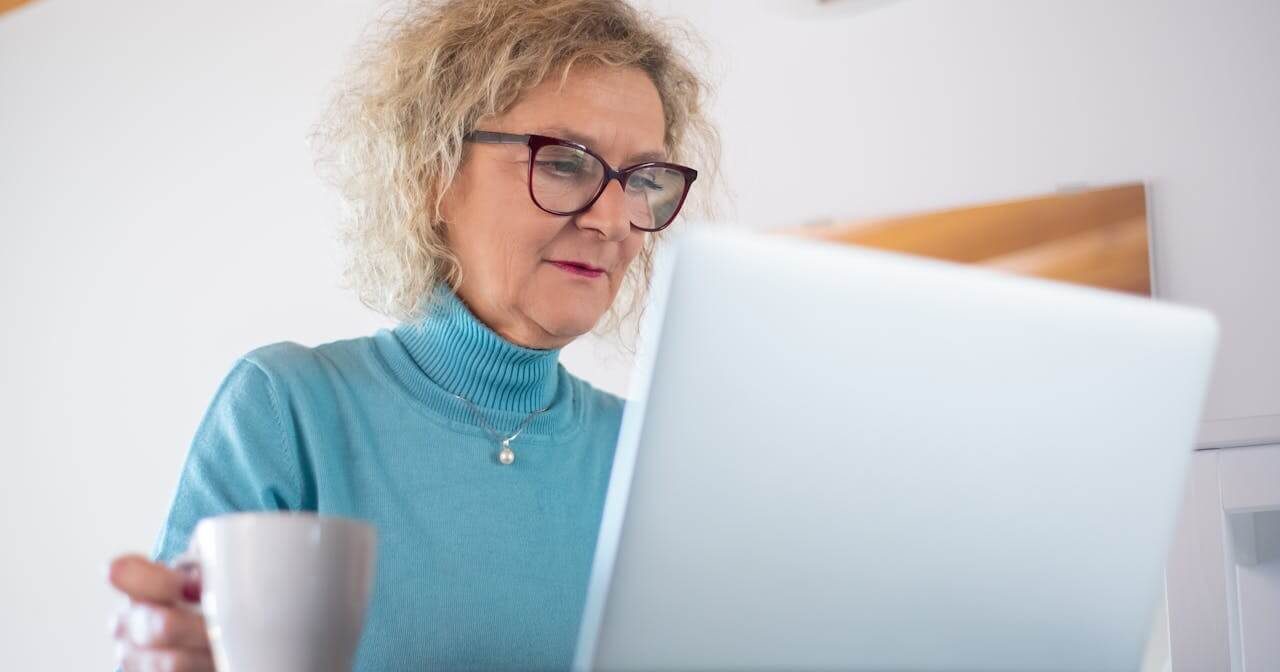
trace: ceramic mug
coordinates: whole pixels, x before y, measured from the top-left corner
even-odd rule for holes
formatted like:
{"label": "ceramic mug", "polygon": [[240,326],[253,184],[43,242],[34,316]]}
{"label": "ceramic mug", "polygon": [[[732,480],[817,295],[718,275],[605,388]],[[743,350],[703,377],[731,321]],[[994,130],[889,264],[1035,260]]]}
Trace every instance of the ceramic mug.
{"label": "ceramic mug", "polygon": [[217,672],[350,672],[372,588],[376,556],[376,533],[372,525],[354,520],[295,512],[233,513],[205,519],[196,526],[189,549],[175,563],[181,570],[198,572],[203,589],[198,609],[205,619]]}

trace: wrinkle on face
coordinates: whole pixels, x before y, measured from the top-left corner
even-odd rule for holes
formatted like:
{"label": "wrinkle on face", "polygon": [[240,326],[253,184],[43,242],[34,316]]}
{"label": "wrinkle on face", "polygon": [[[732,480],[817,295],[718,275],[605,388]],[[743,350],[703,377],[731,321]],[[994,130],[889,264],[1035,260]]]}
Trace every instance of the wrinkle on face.
{"label": "wrinkle on face", "polygon": [[[589,211],[570,216],[555,215],[539,210],[528,194],[528,148],[520,145],[471,144],[457,179],[446,194],[444,205],[450,243],[464,273],[458,294],[482,322],[515,344],[538,349],[559,348],[592,329],[613,303],[627,271],[649,235],[630,226],[621,208],[605,193]],[[660,97],[650,78],[639,69],[575,65],[560,84],[557,78],[532,87],[506,114],[476,124],[482,130],[550,135],[585,144],[617,168],[638,163],[635,157],[664,156],[665,123]],[[549,259],[578,260],[606,268],[606,276],[586,281],[550,264]]]}

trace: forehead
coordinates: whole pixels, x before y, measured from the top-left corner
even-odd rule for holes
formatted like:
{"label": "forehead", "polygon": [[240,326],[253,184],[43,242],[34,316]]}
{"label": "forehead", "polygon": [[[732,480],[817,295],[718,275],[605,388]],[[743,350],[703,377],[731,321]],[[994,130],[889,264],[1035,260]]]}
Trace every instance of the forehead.
{"label": "forehead", "polygon": [[588,145],[611,160],[621,160],[631,156],[664,154],[665,121],[661,98],[656,87],[646,73],[636,68],[574,65],[561,80],[558,72],[525,93],[509,111],[496,120],[500,131],[559,135]]}

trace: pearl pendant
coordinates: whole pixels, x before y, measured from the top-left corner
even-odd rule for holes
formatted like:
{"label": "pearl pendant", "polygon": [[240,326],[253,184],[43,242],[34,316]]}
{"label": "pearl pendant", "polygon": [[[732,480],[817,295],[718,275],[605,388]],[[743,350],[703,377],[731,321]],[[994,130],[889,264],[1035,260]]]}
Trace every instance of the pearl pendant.
{"label": "pearl pendant", "polygon": [[498,455],[499,462],[504,465],[509,465],[513,463],[515,459],[515,453],[509,446],[508,442],[504,441],[501,449]]}

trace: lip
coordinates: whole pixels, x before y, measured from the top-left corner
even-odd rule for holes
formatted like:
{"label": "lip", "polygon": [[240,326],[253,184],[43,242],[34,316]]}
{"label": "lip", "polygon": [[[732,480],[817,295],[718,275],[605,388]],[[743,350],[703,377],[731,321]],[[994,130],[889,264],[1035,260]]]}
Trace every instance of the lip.
{"label": "lip", "polygon": [[564,271],[580,277],[595,278],[604,275],[604,270],[583,262],[559,260],[547,260],[552,264]]}

